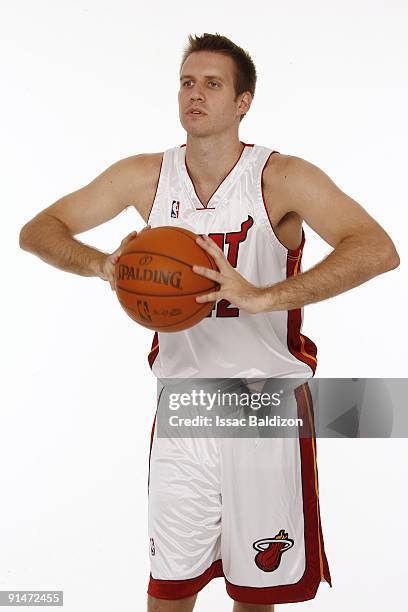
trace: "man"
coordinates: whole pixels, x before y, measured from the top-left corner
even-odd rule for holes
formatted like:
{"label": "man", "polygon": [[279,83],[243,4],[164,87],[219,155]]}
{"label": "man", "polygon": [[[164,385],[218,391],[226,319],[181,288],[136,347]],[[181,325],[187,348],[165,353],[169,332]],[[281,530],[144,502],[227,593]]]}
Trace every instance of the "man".
{"label": "man", "polygon": [[[150,226],[181,225],[201,235],[197,243],[215,258],[219,272],[194,266],[194,271],[219,283],[219,291],[197,298],[198,302],[215,301],[211,315],[188,331],[155,335],[148,361],[159,378],[244,377],[311,377],[316,369],[316,346],[301,332],[302,306],[340,294],[399,265],[399,257],[389,236],[360,205],[341,191],[321,169],[299,158],[239,141],[239,123],[250,108],[256,85],[256,70],[249,54],[221,35],[190,37],[180,68],[179,117],[187,135],[187,145],[156,154],[137,155],[116,162],[87,186],[58,200],[27,223],[21,231],[20,246],[60,269],[86,276],[97,276],[115,286],[114,266],[133,231],[112,254],[106,254],[80,242],[73,237],[113,218],[131,203]],[[149,477],[149,529],[151,564],[148,611],[190,612],[199,592],[214,576],[225,576],[228,594],[235,600],[234,612],[273,610],[273,604],[313,599],[321,579],[331,583],[320,522],[315,445],[314,439],[264,440],[256,447],[248,440],[194,442],[158,438],[153,427]],[[304,274],[300,271],[304,241],[303,220],[334,248],[329,256]],[[310,395],[306,386],[295,395],[298,410],[312,421]]]}

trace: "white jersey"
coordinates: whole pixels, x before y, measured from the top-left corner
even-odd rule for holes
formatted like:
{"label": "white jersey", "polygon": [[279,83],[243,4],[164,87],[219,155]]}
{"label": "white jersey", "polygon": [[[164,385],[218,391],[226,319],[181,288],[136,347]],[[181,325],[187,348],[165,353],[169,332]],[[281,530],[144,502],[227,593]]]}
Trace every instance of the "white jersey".
{"label": "white jersey", "polygon": [[[209,234],[223,250],[232,266],[251,283],[259,287],[273,285],[301,271],[301,260],[305,237],[302,230],[302,241],[297,249],[289,250],[279,241],[270,223],[262,192],[262,172],[273,150],[257,145],[245,145],[239,160],[213,194],[205,208],[197,195],[185,162],[186,146],[165,150],[156,193],[148,222],[153,227],[172,225],[185,228],[199,234]],[[186,330],[172,333],[155,333],[148,361],[158,378],[298,377],[312,377],[316,367],[316,345],[301,333],[302,309],[268,312],[251,315],[224,300],[218,300],[209,316],[196,325]]]}

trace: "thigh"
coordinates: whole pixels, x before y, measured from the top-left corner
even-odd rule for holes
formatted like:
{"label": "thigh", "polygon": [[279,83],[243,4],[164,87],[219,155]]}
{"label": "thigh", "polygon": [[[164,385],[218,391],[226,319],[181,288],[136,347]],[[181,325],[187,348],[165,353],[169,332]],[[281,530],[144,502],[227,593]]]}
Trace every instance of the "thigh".
{"label": "thigh", "polygon": [[313,597],[321,580],[330,580],[320,524],[316,454],[316,441],[313,434],[313,418],[310,394],[304,390],[293,393],[293,405],[299,416],[307,423],[312,435],[281,438],[235,439],[223,440],[221,459],[222,525],[222,557],[228,592],[235,600],[251,603],[266,604],[302,601]]}
{"label": "thigh", "polygon": [[150,461],[148,513],[151,573],[149,588],[150,595],[167,599],[175,599],[189,596],[196,592],[215,576],[222,575],[220,556],[221,510],[221,500],[219,474],[219,455],[216,440],[210,439],[176,438],[159,438],[156,431],[152,438]]}
{"label": "thigh", "polygon": [[[304,548],[304,530],[300,451],[298,439],[293,438],[263,438],[258,440],[248,439],[238,439],[224,440],[222,488],[223,507],[222,512],[222,555],[225,575],[233,584],[250,584],[255,587],[271,586],[273,584],[295,583],[300,579],[305,569]],[[262,555],[256,555],[270,541],[288,536],[284,554],[279,555],[279,562],[272,560],[273,555],[272,550],[268,556],[271,568],[262,565]]]}

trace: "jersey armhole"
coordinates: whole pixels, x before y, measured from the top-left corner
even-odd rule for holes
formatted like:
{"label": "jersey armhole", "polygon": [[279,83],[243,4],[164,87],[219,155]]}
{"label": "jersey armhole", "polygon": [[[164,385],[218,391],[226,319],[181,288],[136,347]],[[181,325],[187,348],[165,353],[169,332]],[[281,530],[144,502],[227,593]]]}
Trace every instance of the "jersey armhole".
{"label": "jersey armhole", "polygon": [[159,195],[163,188],[163,184],[165,175],[164,169],[167,164],[167,151],[164,151],[163,154],[160,166],[159,174],[158,178],[155,192],[150,209],[147,219],[147,224],[149,224],[157,201],[159,199]]}
{"label": "jersey armhole", "polygon": [[278,250],[285,258],[287,257],[297,259],[303,250],[305,239],[305,235],[303,225],[302,228],[301,242],[296,249],[290,249],[281,242],[274,230],[267,208],[262,184],[264,171],[269,160],[273,154],[279,154],[279,151],[273,150],[272,149],[266,157],[260,171],[258,179],[258,195],[257,210],[259,217],[260,223],[271,239],[272,243],[276,246]]}

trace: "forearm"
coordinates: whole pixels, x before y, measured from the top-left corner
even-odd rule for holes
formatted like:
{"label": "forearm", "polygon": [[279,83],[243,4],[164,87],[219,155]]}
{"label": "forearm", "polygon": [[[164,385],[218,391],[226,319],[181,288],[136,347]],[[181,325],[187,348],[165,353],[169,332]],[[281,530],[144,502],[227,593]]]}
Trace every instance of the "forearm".
{"label": "forearm", "polygon": [[47,263],[62,270],[84,276],[100,276],[102,261],[106,258],[106,254],[73,238],[65,224],[58,219],[50,215],[43,215],[33,220],[23,228],[20,234],[20,247],[36,255]]}
{"label": "forearm", "polygon": [[327,299],[356,287],[370,279],[397,266],[398,264],[391,248],[385,248],[379,249],[376,240],[365,240],[358,237],[350,237],[345,239],[321,262],[306,272],[297,274],[270,287],[262,289],[262,303],[261,311],[282,310],[291,310],[313,303]]}

